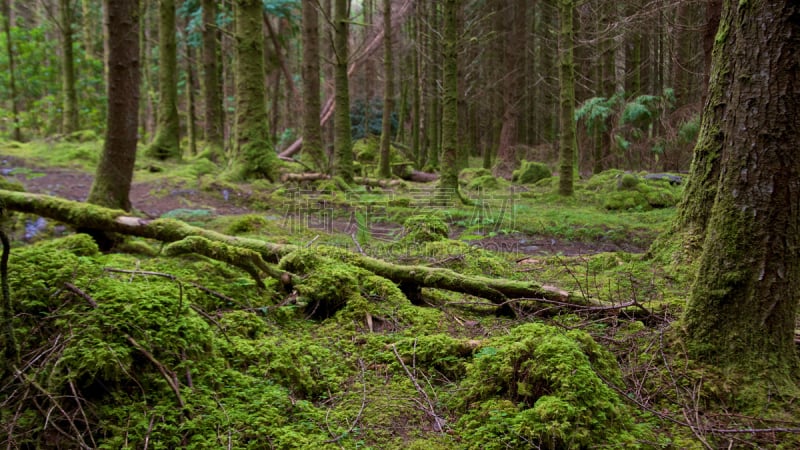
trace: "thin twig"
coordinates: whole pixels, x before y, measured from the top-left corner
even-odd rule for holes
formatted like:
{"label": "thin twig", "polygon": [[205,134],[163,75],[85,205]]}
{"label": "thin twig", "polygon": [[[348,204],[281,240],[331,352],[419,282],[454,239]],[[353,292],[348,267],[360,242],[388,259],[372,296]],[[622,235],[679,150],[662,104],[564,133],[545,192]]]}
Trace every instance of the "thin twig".
{"label": "thin twig", "polygon": [[427,393],[418,383],[416,379],[403,361],[396,348],[395,344],[391,344],[391,348],[396,358],[406,373],[416,390],[425,401],[426,405],[420,405],[420,408],[432,418],[434,423],[433,422],[434,431],[439,432],[443,432],[443,426],[445,423],[445,419],[441,417],[436,413],[435,408]]}

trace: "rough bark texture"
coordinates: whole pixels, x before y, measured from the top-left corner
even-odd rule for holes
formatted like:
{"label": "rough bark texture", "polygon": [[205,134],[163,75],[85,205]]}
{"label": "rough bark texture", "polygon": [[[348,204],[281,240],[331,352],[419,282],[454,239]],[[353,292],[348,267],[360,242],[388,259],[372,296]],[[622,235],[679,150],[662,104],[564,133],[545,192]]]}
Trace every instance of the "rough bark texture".
{"label": "rough bark texture", "polygon": [[151,157],[162,159],[181,159],[180,138],[180,130],[177,106],[177,55],[175,29],[176,25],[175,0],[159,0],[159,58],[158,62],[159,94],[157,128],[154,140],[147,149],[146,154]]}
{"label": "rough bark texture", "polygon": [[443,76],[442,129],[442,152],[440,178],[438,189],[443,192],[442,196],[447,196],[451,198],[460,198],[458,178],[458,68],[457,53],[458,39],[457,16],[460,0],[447,0],[443,1],[444,29],[443,56],[444,72]]}
{"label": "rough bark texture", "polygon": [[576,132],[576,126],[574,118],[575,100],[575,71],[573,57],[574,38],[573,17],[574,0],[559,0],[560,29],[559,44],[560,92],[560,119],[561,129],[560,138],[559,187],[558,191],[560,195],[569,196],[573,195],[574,179],[574,165],[577,151]]}
{"label": "rough bark texture", "polygon": [[269,134],[265,101],[264,70],[264,48],[262,26],[262,3],[258,0],[236,0],[235,8],[236,69],[235,73],[236,95],[236,142],[234,176],[241,179],[261,177],[274,181],[278,162]]}
{"label": "rough bark texture", "polygon": [[220,33],[216,23],[217,9],[216,0],[203,0],[202,4],[203,38],[203,48],[202,52],[203,66],[204,107],[205,121],[204,125],[205,141],[211,161],[221,162],[224,143],[224,117],[222,99],[222,85],[220,77],[218,49],[220,37]]}
{"label": "rough bark texture", "polygon": [[766,372],[772,377],[781,377],[798,368],[798,359],[793,338],[800,285],[800,155],[797,148],[800,135],[800,4],[794,1],[726,0],[716,40],[711,82],[712,98],[708,105],[698,148],[705,155],[718,158],[720,166],[716,194],[711,203],[708,191],[696,191],[708,204],[695,199],[682,205],[710,209],[699,268],[684,319],[689,347],[698,357],[715,364],[738,367],[755,374]]}
{"label": "rough bark texture", "polygon": [[77,97],[75,87],[75,76],[73,52],[73,33],[72,28],[73,16],[70,0],[59,0],[59,9],[62,52],[62,103],[63,107],[62,116],[62,133],[69,134],[79,129],[78,114]]}
{"label": "rough bark texture", "polygon": [[334,91],[335,106],[334,129],[334,150],[335,154],[334,173],[347,183],[352,183],[354,174],[351,130],[348,70],[349,0],[335,0],[334,35],[334,50],[335,54],[334,69],[335,93]]}
{"label": "rough bark texture", "polygon": [[[299,247],[270,243],[259,240],[231,236],[189,225],[180,221],[169,219],[149,220],[125,215],[123,211],[66,200],[46,195],[0,190],[0,201],[8,211],[26,212],[54,219],[81,229],[90,229],[154,239],[167,243],[183,241],[174,252],[185,253],[187,246],[196,248],[196,244],[209,248],[209,242],[225,244],[224,254],[217,257],[224,261],[233,260],[233,249],[244,249],[243,258],[249,258],[259,269],[264,270],[257,261],[252,261],[253,251],[266,263],[275,263]],[[481,297],[501,305],[509,299],[539,299],[588,306],[608,306],[559,289],[530,282],[464,275],[442,268],[412,265],[400,265],[341,249],[329,248],[330,252],[336,253],[335,259],[370,271],[375,274],[416,290],[420,288],[437,288]],[[215,251],[202,251],[213,258]],[[205,240],[188,239],[196,236]],[[238,264],[250,264],[240,260]]]}
{"label": "rough bark texture", "polygon": [[322,134],[320,122],[321,103],[320,98],[321,91],[320,80],[320,53],[319,22],[317,10],[317,2],[313,0],[302,0],[302,25],[303,59],[302,71],[303,87],[303,139],[306,155],[316,169],[325,171],[328,167],[328,163],[324,155],[322,144]]}
{"label": "rough bark texture", "polygon": [[22,141],[22,136],[19,118],[18,93],[16,88],[15,59],[11,34],[11,0],[4,0],[2,5],[3,7],[3,22],[4,32],[6,39],[6,48],[8,59],[9,83],[9,87],[12,118],[12,131],[11,138],[17,141]]}
{"label": "rough bark texture", "polygon": [[106,18],[108,34],[108,109],[106,133],[103,149],[89,196],[88,201],[95,204],[127,211],[131,208],[129,193],[132,179],[136,153],[140,80],[139,59],[139,0],[108,0],[106,7]]}
{"label": "rough bark texture", "polygon": [[384,90],[382,124],[382,131],[380,141],[380,162],[379,173],[380,177],[385,178],[391,177],[391,118],[394,96],[393,75],[392,44],[393,46],[391,19],[391,0],[383,0],[383,23],[385,32],[384,45]]}
{"label": "rough bark texture", "polygon": [[510,179],[517,164],[515,148],[518,132],[519,108],[524,89],[521,85],[522,75],[519,62],[518,48],[525,40],[526,13],[525,0],[516,0],[506,7],[506,17],[511,24],[510,30],[506,31],[503,45],[502,64],[504,68],[503,81],[503,97],[504,108],[498,148],[496,165],[493,172],[495,176]]}

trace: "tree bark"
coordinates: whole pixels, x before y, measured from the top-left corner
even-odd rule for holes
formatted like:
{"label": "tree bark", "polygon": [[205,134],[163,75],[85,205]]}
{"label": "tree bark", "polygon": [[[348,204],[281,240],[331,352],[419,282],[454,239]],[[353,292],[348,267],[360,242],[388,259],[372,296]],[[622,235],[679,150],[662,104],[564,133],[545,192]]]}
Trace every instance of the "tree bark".
{"label": "tree bark", "polygon": [[77,97],[75,86],[75,76],[73,50],[73,30],[72,28],[73,16],[70,0],[59,0],[59,9],[62,52],[62,133],[67,134],[77,131],[79,127]]}
{"label": "tree bark", "polygon": [[577,149],[576,134],[576,126],[574,118],[575,100],[575,71],[573,57],[574,38],[573,17],[574,0],[559,0],[560,31],[559,40],[560,94],[560,120],[561,128],[560,139],[559,186],[558,193],[563,196],[569,196],[573,195],[575,162]]}
{"label": "tree bark", "polygon": [[302,76],[303,82],[303,130],[305,153],[315,168],[324,171],[328,170],[328,163],[323,151],[322,142],[322,133],[320,121],[320,112],[321,108],[320,101],[321,90],[320,81],[320,53],[319,22],[317,10],[317,2],[313,0],[302,0],[302,32],[303,54]]}
{"label": "tree bark", "polygon": [[108,110],[105,141],[88,199],[90,203],[127,211],[131,209],[129,195],[135,162],[137,143],[139,91],[140,87],[139,52],[139,2],[135,0],[108,0],[106,4],[106,18],[108,33]]}
{"label": "tree bark", "polygon": [[3,22],[4,32],[6,39],[6,48],[8,60],[9,82],[9,88],[12,117],[12,131],[11,136],[14,141],[21,141],[23,139],[21,130],[19,117],[18,92],[16,86],[16,80],[15,57],[11,32],[11,0],[3,0]]}
{"label": "tree bark", "polygon": [[157,127],[154,140],[146,150],[148,156],[162,160],[169,159],[181,159],[180,138],[180,129],[177,105],[177,64],[176,21],[175,0],[159,0],[159,47],[158,70],[159,93]]}
{"label": "tree bark", "polygon": [[462,0],[444,0],[443,5],[444,32],[443,51],[443,79],[442,138],[442,152],[440,178],[438,189],[442,198],[465,200],[460,193],[458,179],[458,54],[458,43],[457,14]]}
{"label": "tree bark", "polygon": [[679,218],[705,231],[699,267],[684,318],[689,350],[698,358],[713,364],[740,369],[748,374],[769,377],[778,384],[797,374],[799,363],[793,338],[800,286],[800,156],[796,148],[800,137],[800,13],[800,5],[792,0],[743,2],[726,0],[715,41],[710,90],[690,184],[687,195],[695,195],[681,204],[681,209],[696,208],[711,213],[685,212]]}
{"label": "tree bark", "polygon": [[349,50],[348,46],[349,26],[349,0],[335,0],[334,33],[334,49],[335,53],[334,70],[335,87],[334,150],[335,155],[334,168],[334,174],[348,184],[352,183],[354,175],[350,113],[350,101],[348,71],[348,60]]}
{"label": "tree bark", "polygon": [[202,52],[203,66],[204,112],[205,116],[204,129],[206,147],[212,161],[219,163],[223,159],[224,136],[224,116],[222,100],[222,86],[219,67],[219,48],[220,32],[216,24],[217,8],[217,0],[203,0],[202,4],[203,40],[203,48]]}
{"label": "tree bark", "polygon": [[264,40],[262,28],[262,4],[260,0],[235,0],[235,11],[236,67],[235,73],[236,95],[236,140],[234,176],[241,179],[260,177],[275,180],[278,161],[271,142],[268,126],[265,99],[264,72]]}
{"label": "tree bark", "polygon": [[393,83],[393,60],[392,49],[393,41],[392,37],[391,12],[391,0],[383,0],[383,24],[385,32],[384,43],[384,92],[383,105],[382,128],[380,143],[380,166],[379,173],[380,177],[385,178],[391,177],[391,116],[393,109],[394,88]]}

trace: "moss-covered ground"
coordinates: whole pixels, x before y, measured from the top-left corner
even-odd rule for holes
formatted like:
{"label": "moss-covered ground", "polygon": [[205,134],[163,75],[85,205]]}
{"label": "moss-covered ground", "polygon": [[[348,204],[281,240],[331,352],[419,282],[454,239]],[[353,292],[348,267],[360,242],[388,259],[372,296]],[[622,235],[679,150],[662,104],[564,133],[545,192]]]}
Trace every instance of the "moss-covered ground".
{"label": "moss-covered ground", "polygon": [[[465,208],[436,198],[431,186],[405,183],[390,189],[356,187],[346,192],[325,181],[298,185],[226,183],[215,176],[223,171],[201,159],[182,163],[138,162],[135,180],[147,195],[135,206],[228,234],[299,246],[277,265],[299,277],[292,291],[284,291],[277,280],[266,279],[261,288],[244,270],[200,256],[167,257],[160,243],[131,239],[117,252],[102,254],[89,237],[18,213],[4,219],[13,241],[9,275],[20,360],[3,365],[0,415],[7,448],[497,449],[516,448],[797,448],[798,409],[792,399],[763,398],[719,381],[730,378],[688,360],[680,345],[678,323],[693,269],[640,253],[669,225],[681,187],[635,174],[609,171],[578,183],[575,198],[563,199],[552,193],[558,182],[550,177],[530,185],[513,184],[472,168],[461,175],[464,191],[476,204]],[[497,306],[476,297],[425,288],[411,299],[404,287],[348,263],[348,252],[361,252],[393,262],[449,268],[462,274],[535,281],[603,301],[602,309],[514,299],[500,315]],[[60,170],[74,175],[91,168],[99,145],[90,141],[76,144],[66,142],[0,145],[0,154],[7,155],[6,179],[40,190],[36,180]],[[89,148],[63,161],[40,147]],[[158,203],[158,199],[174,200],[176,188],[195,192],[185,204]]]}

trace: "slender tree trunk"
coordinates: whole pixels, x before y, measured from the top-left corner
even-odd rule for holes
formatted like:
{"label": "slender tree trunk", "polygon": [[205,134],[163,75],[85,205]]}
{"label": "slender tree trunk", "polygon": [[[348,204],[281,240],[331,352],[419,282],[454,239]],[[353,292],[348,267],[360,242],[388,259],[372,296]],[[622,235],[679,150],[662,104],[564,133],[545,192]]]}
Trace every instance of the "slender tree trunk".
{"label": "slender tree trunk", "polygon": [[177,108],[177,51],[175,31],[176,25],[175,0],[159,0],[159,70],[159,96],[157,126],[155,138],[146,151],[146,155],[159,159],[181,159],[179,118]]}
{"label": "slender tree trunk", "polygon": [[319,23],[317,8],[317,2],[313,0],[302,0],[302,12],[303,16],[302,25],[303,57],[302,73],[303,83],[303,138],[304,154],[309,158],[316,169],[327,173],[327,160],[324,156],[322,145],[322,134],[320,122],[320,56]]}
{"label": "slender tree trunk", "polygon": [[340,177],[346,184],[352,184],[354,175],[350,113],[350,101],[348,71],[348,58],[349,0],[335,0],[334,31],[334,44],[335,58],[334,62],[335,78],[335,115],[334,120],[335,138],[334,143],[335,161],[334,174]]}
{"label": "slender tree trunk", "polygon": [[73,16],[70,0],[59,0],[60,24],[62,51],[62,103],[63,107],[62,114],[62,133],[68,134],[79,130],[77,97],[75,86],[75,76],[73,50],[73,33],[72,28]]}
{"label": "slender tree trunk", "polygon": [[428,64],[429,68],[427,80],[429,92],[428,115],[425,132],[428,143],[428,158],[427,165],[433,172],[440,167],[440,157],[442,150],[441,144],[442,108],[440,101],[442,93],[438,85],[442,80],[440,77],[442,73],[438,65],[443,59],[441,52],[439,35],[440,25],[439,2],[431,1],[428,19],[430,23],[428,34],[429,47]]}
{"label": "slender tree trunk", "polygon": [[441,167],[439,187],[440,195],[461,200],[458,179],[458,52],[458,41],[459,33],[457,25],[457,15],[461,0],[443,0],[444,25],[443,56],[443,87],[442,134],[443,138]]}
{"label": "slender tree trunk", "polygon": [[393,65],[392,44],[393,46],[391,19],[391,0],[383,0],[383,23],[385,32],[384,43],[384,91],[382,125],[382,131],[380,143],[380,168],[379,173],[381,178],[387,178],[391,177],[391,133],[392,129],[391,124],[391,116],[393,108],[394,87],[393,86]]}
{"label": "slender tree trunk", "polygon": [[205,143],[210,159],[215,162],[219,162],[223,159],[224,137],[224,116],[222,98],[222,85],[220,76],[219,51],[220,32],[216,24],[217,10],[217,0],[203,0],[202,4],[203,40],[203,48],[202,53],[203,63],[204,113],[205,117],[204,126]]}
{"label": "slender tree trunk", "polygon": [[515,147],[517,143],[519,112],[519,107],[524,89],[521,83],[524,66],[520,67],[520,58],[518,54],[518,47],[524,42],[526,19],[526,0],[517,0],[506,6],[506,17],[505,24],[511,23],[511,28],[505,32],[504,37],[502,56],[503,78],[503,109],[502,122],[497,153],[497,161],[493,175],[510,179],[513,171],[517,166]]}
{"label": "slender tree trunk", "polygon": [[420,148],[421,116],[421,82],[422,84],[420,69],[420,42],[419,17],[416,13],[413,20],[413,48],[410,50],[412,62],[412,79],[410,83],[410,88],[412,93],[411,120],[411,142],[412,154],[414,155],[417,168],[421,168],[424,164],[424,156]]}
{"label": "slender tree trunk", "polygon": [[768,378],[780,388],[788,384],[797,388],[792,379],[799,367],[794,335],[800,284],[800,154],[797,150],[800,131],[800,4],[792,0],[741,2],[737,0],[725,0],[720,24],[715,42],[711,81],[711,92],[698,149],[716,149],[720,168],[714,196],[697,193],[703,202],[683,203],[683,207],[696,206],[710,211],[697,277],[693,285],[684,318],[689,350],[697,357],[710,363],[739,369],[750,375]]}
{"label": "slender tree trunk", "polygon": [[6,39],[6,48],[8,60],[9,84],[9,89],[11,105],[12,119],[12,129],[11,136],[14,141],[22,141],[22,134],[20,125],[18,99],[19,94],[16,87],[16,79],[15,56],[11,33],[11,0],[3,0],[3,22],[4,32]]}
{"label": "slender tree trunk", "polygon": [[265,102],[264,69],[264,37],[262,27],[262,2],[258,0],[235,0],[235,11],[236,67],[235,73],[236,93],[236,148],[235,152],[234,177],[242,179],[264,177],[271,181],[276,180],[277,158],[270,139]]}
{"label": "slender tree trunk", "polygon": [[138,106],[140,90],[139,47],[139,0],[106,0],[106,20],[108,32],[108,110],[105,141],[88,199],[90,203],[121,210],[130,211],[131,207],[129,193],[133,175],[136,154],[138,125]]}
{"label": "slender tree trunk", "polygon": [[189,143],[189,151],[190,155],[194,156],[198,155],[197,140],[196,113],[195,84],[195,77],[194,73],[195,61],[194,51],[187,41],[186,46],[186,65],[185,67],[187,80],[186,81],[187,105],[186,110],[187,122],[187,131]]}
{"label": "slender tree trunk", "polygon": [[560,86],[560,117],[561,131],[560,135],[559,194],[565,196],[569,196],[573,194],[575,163],[577,150],[576,133],[576,126],[574,118],[575,100],[575,92],[574,88],[575,80],[573,56],[574,39],[573,16],[574,0],[559,0],[560,30],[559,48]]}
{"label": "slender tree trunk", "polygon": [[95,3],[91,0],[81,0],[81,11],[82,43],[84,47],[87,58],[92,59],[97,59],[101,57],[100,53],[97,49],[97,26],[95,20],[95,15],[92,4]]}

